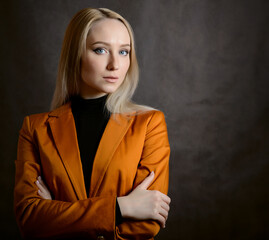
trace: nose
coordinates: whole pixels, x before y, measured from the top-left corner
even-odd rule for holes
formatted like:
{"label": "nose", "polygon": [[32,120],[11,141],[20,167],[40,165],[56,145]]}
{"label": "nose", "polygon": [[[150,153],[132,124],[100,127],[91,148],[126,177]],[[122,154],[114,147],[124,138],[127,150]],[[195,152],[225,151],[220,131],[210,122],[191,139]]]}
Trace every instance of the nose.
{"label": "nose", "polygon": [[119,69],[119,62],[118,57],[114,54],[110,54],[109,61],[107,65],[107,69],[110,71],[117,70]]}

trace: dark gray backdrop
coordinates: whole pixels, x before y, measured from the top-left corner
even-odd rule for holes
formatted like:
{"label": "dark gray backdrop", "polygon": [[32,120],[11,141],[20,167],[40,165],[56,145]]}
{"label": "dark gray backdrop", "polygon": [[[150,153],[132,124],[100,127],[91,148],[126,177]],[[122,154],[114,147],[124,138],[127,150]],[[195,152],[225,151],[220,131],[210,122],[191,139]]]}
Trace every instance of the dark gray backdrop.
{"label": "dark gray backdrop", "polygon": [[129,20],[135,31],[137,49],[141,72],[141,81],[135,96],[137,102],[150,105],[165,112],[172,151],[170,165],[170,187],[169,194],[172,199],[171,210],[166,229],[161,231],[156,239],[269,239],[269,195],[268,191],[269,177],[269,107],[268,88],[269,46],[268,42],[269,18],[269,2],[265,0],[177,0],[95,1],[77,0],[53,1],[33,0],[1,1],[1,67],[0,71],[1,87],[1,145],[0,174],[1,192],[0,205],[1,235],[6,239],[20,238],[12,211],[14,176],[14,163],[18,134],[24,116],[48,110],[54,88],[58,61],[64,33],[70,19],[77,11],[85,7],[108,7],[120,13]]}

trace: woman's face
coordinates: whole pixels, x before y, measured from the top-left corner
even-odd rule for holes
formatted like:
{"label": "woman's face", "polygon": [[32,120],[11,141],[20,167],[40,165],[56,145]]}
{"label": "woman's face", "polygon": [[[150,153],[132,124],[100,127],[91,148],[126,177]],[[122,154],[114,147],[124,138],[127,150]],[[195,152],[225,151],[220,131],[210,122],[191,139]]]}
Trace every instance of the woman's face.
{"label": "woman's face", "polygon": [[120,86],[124,79],[130,65],[130,59],[129,55],[130,49],[130,37],[128,31],[123,23],[118,20],[106,18],[96,22],[92,27],[88,35],[86,42],[86,52],[82,54],[81,63],[81,80],[79,86],[81,98],[98,98],[108,93],[112,93]]}

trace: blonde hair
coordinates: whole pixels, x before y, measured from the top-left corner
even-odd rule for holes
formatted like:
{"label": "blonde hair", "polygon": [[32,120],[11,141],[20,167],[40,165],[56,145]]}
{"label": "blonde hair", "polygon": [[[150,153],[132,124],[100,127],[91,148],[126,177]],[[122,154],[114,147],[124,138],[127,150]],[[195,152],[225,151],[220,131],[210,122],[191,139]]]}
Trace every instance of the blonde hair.
{"label": "blonde hair", "polygon": [[123,17],[117,13],[108,9],[102,8],[95,9],[93,8],[87,8],[78,12],[72,19],[67,28],[64,39],[59,63],[57,80],[51,107],[53,109],[57,108],[70,101],[71,97],[79,94],[80,66],[80,62],[83,51],[86,51],[86,40],[89,32],[93,24],[97,21],[106,18],[116,19],[122,22],[129,32],[131,44],[130,59],[130,65],[125,78],[123,82],[115,92],[108,94],[106,105],[107,109],[112,113],[125,113],[146,111],[152,109],[152,108],[145,106],[134,104],[131,100],[137,86],[139,78],[139,69],[136,56],[134,42],[134,37],[132,29],[128,22]]}

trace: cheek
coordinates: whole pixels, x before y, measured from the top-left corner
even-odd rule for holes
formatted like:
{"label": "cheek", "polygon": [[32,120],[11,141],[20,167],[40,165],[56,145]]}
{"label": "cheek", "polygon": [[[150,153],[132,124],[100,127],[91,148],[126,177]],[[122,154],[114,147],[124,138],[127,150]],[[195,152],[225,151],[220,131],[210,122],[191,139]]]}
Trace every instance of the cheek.
{"label": "cheek", "polygon": [[125,62],[124,62],[122,66],[122,74],[125,76],[130,66],[130,60]]}
{"label": "cheek", "polygon": [[92,71],[92,69],[91,62],[87,60],[89,59],[85,58],[81,60],[81,73],[82,77],[91,73]]}
{"label": "cheek", "polygon": [[81,77],[83,81],[88,82],[93,80],[94,78],[95,80],[96,73],[94,69],[92,68],[90,67],[92,66],[83,66],[85,67],[81,68]]}
{"label": "cheek", "polygon": [[89,57],[85,58],[84,58],[81,63],[81,72],[82,76],[85,75],[93,75],[97,74],[103,70],[104,65],[103,61],[101,61],[97,59],[93,59]]}

